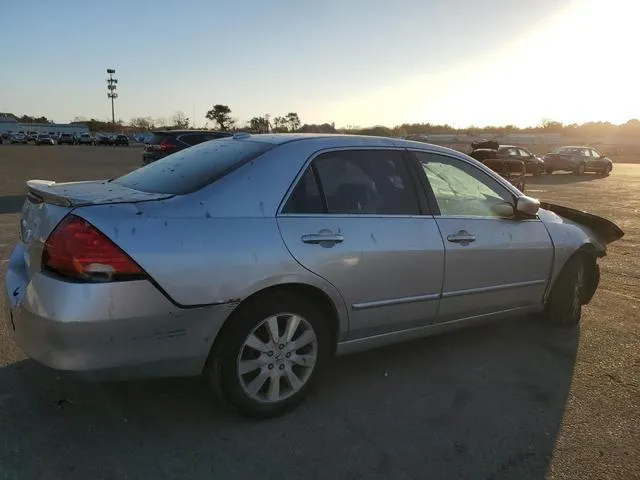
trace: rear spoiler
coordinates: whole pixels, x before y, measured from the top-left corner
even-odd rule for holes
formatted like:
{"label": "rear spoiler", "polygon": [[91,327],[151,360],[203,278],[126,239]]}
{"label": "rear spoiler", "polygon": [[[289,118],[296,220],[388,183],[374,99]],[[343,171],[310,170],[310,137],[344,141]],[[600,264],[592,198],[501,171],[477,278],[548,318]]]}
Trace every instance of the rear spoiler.
{"label": "rear spoiler", "polygon": [[55,184],[57,182],[46,180],[30,180],[26,182],[27,192],[27,198],[34,203],[41,203],[43,202],[66,207],[71,207],[72,203],[69,198],[64,197],[49,190],[49,187]]}
{"label": "rear spoiler", "polygon": [[540,207],[546,210],[552,211],[560,216],[585,226],[592,230],[598,237],[602,241],[607,244],[618,240],[624,236],[624,232],[614,223],[602,217],[578,210],[563,206],[545,202],[541,202]]}

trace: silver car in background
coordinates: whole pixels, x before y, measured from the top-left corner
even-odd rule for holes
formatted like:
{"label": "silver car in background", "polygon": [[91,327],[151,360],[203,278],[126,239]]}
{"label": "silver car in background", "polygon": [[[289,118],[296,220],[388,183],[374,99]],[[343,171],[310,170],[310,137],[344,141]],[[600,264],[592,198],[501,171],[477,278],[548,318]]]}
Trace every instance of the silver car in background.
{"label": "silver car in background", "polygon": [[589,302],[599,282],[597,259],[605,254],[606,244],[623,236],[621,229],[605,219],[556,205],[544,204],[525,196],[494,172],[464,154],[432,145],[399,139],[330,135],[236,135],[190,147],[114,180],[56,184],[49,181],[30,180],[21,219],[21,238],[9,259],[6,283],[12,333],[25,354],[50,367],[108,379],[147,376],[204,375],[219,396],[245,414],[262,417],[278,415],[294,407],[305,397],[331,356],[402,341],[494,319],[539,312],[551,323],[572,326],[579,322],[582,305]]}

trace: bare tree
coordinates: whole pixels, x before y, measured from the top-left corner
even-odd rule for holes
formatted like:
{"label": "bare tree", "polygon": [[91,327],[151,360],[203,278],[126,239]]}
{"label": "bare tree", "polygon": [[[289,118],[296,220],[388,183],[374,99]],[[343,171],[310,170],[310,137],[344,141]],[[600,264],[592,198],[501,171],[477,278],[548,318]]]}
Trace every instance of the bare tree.
{"label": "bare tree", "polygon": [[172,119],[172,123],[174,127],[181,129],[185,129],[189,128],[190,120],[182,111],[178,111],[173,115]]}
{"label": "bare tree", "polygon": [[129,126],[134,129],[142,131],[146,131],[151,130],[155,127],[153,119],[150,117],[133,117],[129,123]]}

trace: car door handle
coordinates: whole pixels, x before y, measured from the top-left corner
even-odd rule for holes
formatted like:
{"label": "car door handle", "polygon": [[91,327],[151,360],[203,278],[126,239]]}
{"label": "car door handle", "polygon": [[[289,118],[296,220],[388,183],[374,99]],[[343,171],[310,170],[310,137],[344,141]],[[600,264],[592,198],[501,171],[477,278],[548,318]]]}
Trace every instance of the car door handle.
{"label": "car door handle", "polygon": [[459,243],[463,245],[476,241],[476,235],[471,234],[464,230],[462,230],[454,234],[446,236],[448,241],[454,243]]}
{"label": "car door handle", "polygon": [[302,242],[310,244],[333,243],[340,243],[344,241],[343,235],[337,234],[306,234],[301,237]]}

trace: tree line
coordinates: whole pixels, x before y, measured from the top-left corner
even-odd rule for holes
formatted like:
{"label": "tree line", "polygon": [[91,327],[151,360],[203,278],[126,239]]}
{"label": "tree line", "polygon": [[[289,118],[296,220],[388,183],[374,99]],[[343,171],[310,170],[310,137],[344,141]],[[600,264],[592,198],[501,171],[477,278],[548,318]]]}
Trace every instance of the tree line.
{"label": "tree line", "polygon": [[[608,122],[593,122],[565,124],[551,119],[544,119],[536,126],[521,128],[513,125],[495,126],[472,126],[465,128],[456,128],[447,124],[417,123],[406,123],[392,127],[380,125],[365,127],[350,125],[338,129],[333,122],[320,124],[302,124],[299,114],[293,111],[280,116],[263,115],[255,116],[241,124],[233,117],[231,107],[223,104],[215,104],[206,113],[205,118],[214,123],[214,129],[226,131],[245,131],[253,133],[280,133],[289,132],[312,133],[339,133],[399,137],[435,134],[468,134],[473,135],[483,133],[501,134],[518,133],[556,133],[568,136],[587,137],[607,135],[640,136],[640,120],[633,119],[619,125]],[[134,117],[127,124],[121,119],[114,123],[92,118],[76,117],[72,123],[86,125],[90,131],[119,132],[132,132],[151,131],[157,129],[185,129],[194,128],[191,119],[179,111],[169,118]],[[23,115],[15,118],[22,123],[55,123],[44,116],[35,116]]]}

